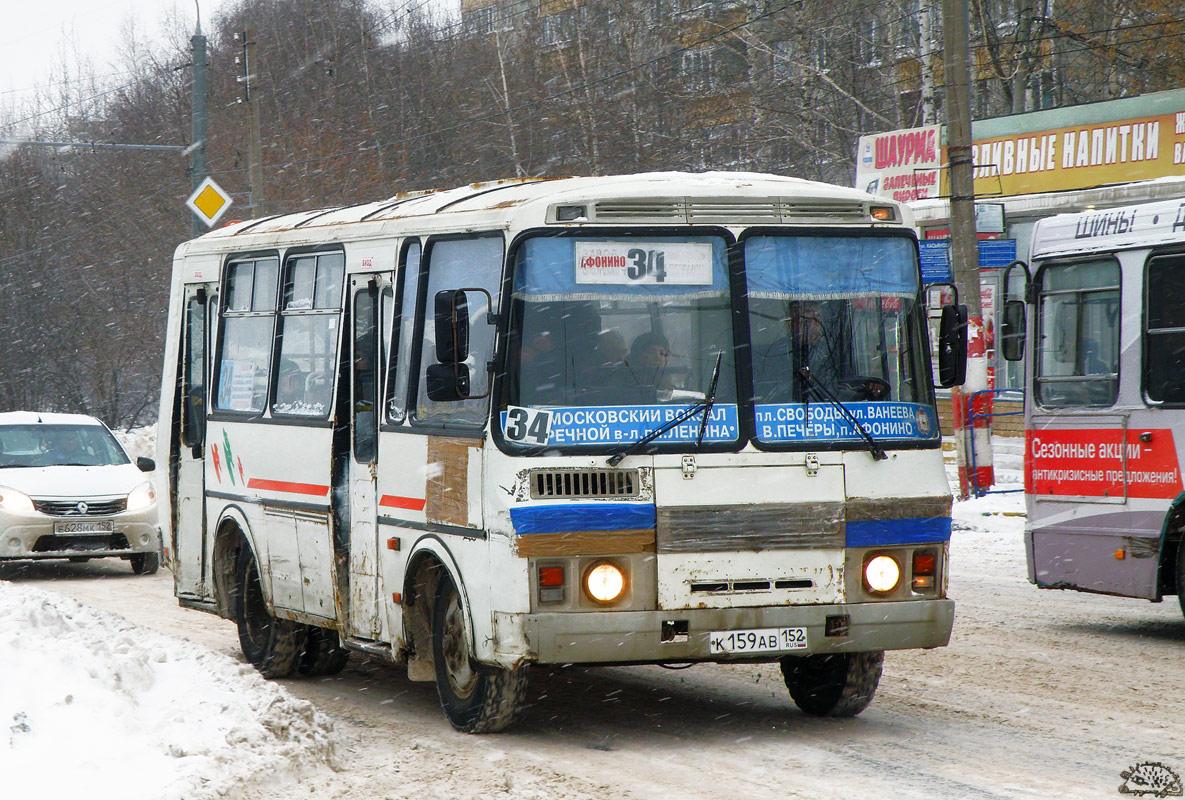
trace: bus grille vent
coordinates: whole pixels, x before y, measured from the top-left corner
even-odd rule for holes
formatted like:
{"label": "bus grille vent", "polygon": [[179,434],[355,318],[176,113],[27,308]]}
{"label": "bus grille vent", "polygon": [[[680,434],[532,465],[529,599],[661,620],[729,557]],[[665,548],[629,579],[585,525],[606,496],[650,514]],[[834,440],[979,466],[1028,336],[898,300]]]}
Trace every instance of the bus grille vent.
{"label": "bus grille vent", "polygon": [[824,224],[860,223],[869,221],[868,213],[862,203],[827,201],[794,201],[783,198],[715,199],[702,198],[688,199],[676,199],[649,198],[647,199],[603,201],[596,204],[592,217],[595,222],[668,222],[710,224],[784,224],[810,222]]}
{"label": "bus grille vent", "polygon": [[622,470],[586,470],[532,470],[530,474],[531,495],[532,499],[568,498],[637,497],[639,492],[638,472],[632,469]]}
{"label": "bus grille vent", "polygon": [[712,201],[708,200],[694,201],[688,204],[688,222],[728,224],[740,223],[751,224],[778,224],[781,220],[781,212],[777,200],[728,200]]}
{"label": "bus grille vent", "polygon": [[687,208],[685,202],[675,199],[642,199],[644,200],[601,202],[597,203],[595,209],[595,218],[596,222],[621,221],[648,221],[685,222],[687,218]]}
{"label": "bus grille vent", "polygon": [[785,202],[781,211],[785,222],[792,222],[811,221],[833,223],[857,223],[869,221],[869,217],[863,205],[858,203],[810,202]]}

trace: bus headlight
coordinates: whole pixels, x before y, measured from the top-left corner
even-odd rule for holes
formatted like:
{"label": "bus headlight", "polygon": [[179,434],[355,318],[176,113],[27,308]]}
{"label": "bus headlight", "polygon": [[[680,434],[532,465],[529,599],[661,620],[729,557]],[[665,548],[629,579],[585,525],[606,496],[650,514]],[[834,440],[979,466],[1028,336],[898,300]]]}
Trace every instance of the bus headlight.
{"label": "bus headlight", "polygon": [[596,564],[584,574],[584,588],[589,597],[598,603],[605,604],[611,603],[619,599],[624,592],[626,585],[626,579],[623,570],[615,564],[608,562],[601,562]]}
{"label": "bus headlight", "polygon": [[127,498],[126,507],[126,511],[135,511],[147,508],[155,503],[156,497],[154,488],[151,482],[145,482],[134,489],[129,494]]}
{"label": "bus headlight", "polygon": [[865,565],[864,570],[865,582],[872,591],[880,593],[888,593],[898,586],[901,575],[900,567],[895,559],[886,555],[878,555],[869,560]]}

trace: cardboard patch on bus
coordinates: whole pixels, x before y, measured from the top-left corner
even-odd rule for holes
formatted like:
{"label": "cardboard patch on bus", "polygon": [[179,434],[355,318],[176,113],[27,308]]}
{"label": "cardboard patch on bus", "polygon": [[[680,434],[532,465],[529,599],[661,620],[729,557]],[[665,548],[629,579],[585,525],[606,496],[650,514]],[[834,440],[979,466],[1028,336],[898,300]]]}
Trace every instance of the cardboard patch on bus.
{"label": "cardboard patch on bus", "polygon": [[428,519],[435,522],[463,527],[469,524],[468,494],[467,489],[470,450],[476,450],[471,440],[440,437],[429,437],[427,461],[428,471],[427,475],[425,513]]}

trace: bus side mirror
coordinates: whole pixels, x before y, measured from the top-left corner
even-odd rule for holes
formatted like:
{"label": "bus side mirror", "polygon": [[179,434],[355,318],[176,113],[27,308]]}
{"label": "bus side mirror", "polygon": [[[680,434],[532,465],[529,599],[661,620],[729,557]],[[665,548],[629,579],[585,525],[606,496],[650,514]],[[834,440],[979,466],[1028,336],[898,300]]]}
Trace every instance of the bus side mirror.
{"label": "bus side mirror", "polygon": [[[489,292],[481,288],[463,288],[437,292],[434,299],[434,321],[436,358],[439,363],[428,365],[425,376],[425,387],[430,401],[451,402],[487,397],[490,391],[492,370],[486,364],[484,371],[477,373],[478,385],[476,394],[472,385],[473,369],[479,368],[470,352],[471,337],[469,293],[484,295],[484,308],[480,299],[475,300],[478,320],[484,315],[491,327],[497,322],[492,312],[493,301]],[[479,329],[476,357],[480,358],[492,351],[493,337],[492,327],[487,335],[486,328]]]}
{"label": "bus side mirror", "polygon": [[1002,310],[1001,323],[1001,352],[1006,361],[1018,361],[1022,359],[1024,354],[1025,332],[1025,305],[1023,301],[1018,300],[1006,301]]}
{"label": "bus side mirror", "polygon": [[437,361],[443,364],[462,363],[468,357],[469,347],[469,318],[467,298],[465,290],[448,290],[438,292],[435,296],[435,336]]}
{"label": "bus side mirror", "polygon": [[945,305],[941,312],[938,345],[938,368],[940,385],[944,389],[965,383],[968,342],[968,314],[966,305]]}
{"label": "bus side mirror", "polygon": [[460,362],[453,363],[440,363],[429,365],[426,371],[426,391],[430,400],[438,402],[454,402],[469,399],[470,379],[468,365]]}

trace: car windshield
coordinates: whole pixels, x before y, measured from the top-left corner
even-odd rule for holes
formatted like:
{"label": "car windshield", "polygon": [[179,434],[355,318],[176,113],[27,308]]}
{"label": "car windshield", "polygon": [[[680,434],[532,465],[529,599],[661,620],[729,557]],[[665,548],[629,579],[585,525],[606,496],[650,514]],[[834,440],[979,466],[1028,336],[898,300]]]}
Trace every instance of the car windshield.
{"label": "car windshield", "polygon": [[746,238],[744,247],[752,353],[755,432],[761,442],[860,439],[860,433],[833,403],[840,402],[878,441],[929,438],[938,435],[924,353],[921,316],[917,307],[918,273],[912,240],[894,236],[808,236],[760,235]]}
{"label": "car windshield", "polygon": [[[704,443],[735,441],[739,436],[726,242],[719,236],[624,235],[593,237],[537,237],[526,241],[517,253],[513,296],[507,405],[501,416],[506,441],[537,446],[599,446],[628,444],[672,419],[705,396],[718,354],[723,353],[721,373]],[[658,443],[696,442],[702,420],[696,415],[659,437]]]}
{"label": "car windshield", "polygon": [[96,425],[79,425],[32,424],[0,426],[0,468],[67,466],[104,466],[130,463],[128,457],[111,434],[103,427]]}

